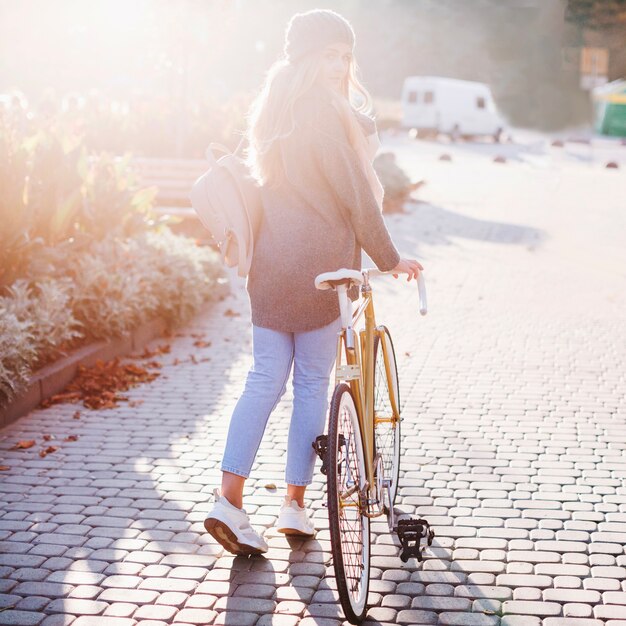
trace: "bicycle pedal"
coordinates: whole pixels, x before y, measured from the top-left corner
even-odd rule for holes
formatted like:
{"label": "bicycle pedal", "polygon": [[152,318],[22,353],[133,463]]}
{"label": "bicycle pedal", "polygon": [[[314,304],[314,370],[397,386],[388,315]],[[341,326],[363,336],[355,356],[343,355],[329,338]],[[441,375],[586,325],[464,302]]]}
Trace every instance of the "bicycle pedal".
{"label": "bicycle pedal", "polygon": [[434,533],[428,521],[422,519],[411,518],[399,520],[396,531],[402,547],[402,551],[400,557],[403,562],[407,562],[409,558],[413,557],[417,558],[420,563],[423,559],[422,552],[425,546],[420,545],[420,540],[425,539],[428,546],[432,545],[434,537]]}
{"label": "bicycle pedal", "polygon": [[328,441],[328,435],[318,435],[312,445],[317,455],[322,461],[321,472],[323,475],[327,475],[327,463]]}
{"label": "bicycle pedal", "polygon": [[[327,462],[328,452],[328,435],[318,435],[312,445],[318,457],[322,460],[321,472],[323,475],[327,475],[327,470],[328,466]],[[346,440],[343,434],[339,434],[338,441],[339,448],[342,449],[346,444]]]}

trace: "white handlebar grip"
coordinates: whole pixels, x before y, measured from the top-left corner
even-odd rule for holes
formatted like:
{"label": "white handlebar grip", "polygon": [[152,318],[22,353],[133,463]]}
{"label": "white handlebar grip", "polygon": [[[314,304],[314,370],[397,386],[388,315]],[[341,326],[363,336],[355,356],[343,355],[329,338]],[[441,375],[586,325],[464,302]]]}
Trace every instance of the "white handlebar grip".
{"label": "white handlebar grip", "polygon": [[427,300],[425,282],[422,271],[418,276],[418,286],[420,305],[420,313],[423,317],[427,312]]}

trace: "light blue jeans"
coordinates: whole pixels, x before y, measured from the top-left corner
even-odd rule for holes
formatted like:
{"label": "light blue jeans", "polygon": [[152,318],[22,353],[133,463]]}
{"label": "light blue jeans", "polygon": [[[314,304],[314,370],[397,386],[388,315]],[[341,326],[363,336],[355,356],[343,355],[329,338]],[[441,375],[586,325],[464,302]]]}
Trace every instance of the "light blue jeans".
{"label": "light blue jeans", "polygon": [[294,364],[293,385],[294,397],[292,415],[289,430],[285,479],[287,484],[301,486],[311,484],[316,457],[312,444],[317,436],[323,433],[328,405],[329,378],[335,361],[337,334],[341,328],[341,321],[338,317],[334,322],[321,328],[305,332],[289,333],[253,326],[253,365],[248,374],[243,393],[238,402],[231,417],[221,470],[245,477],[249,475],[264,433],[269,416],[285,392],[287,380]]}

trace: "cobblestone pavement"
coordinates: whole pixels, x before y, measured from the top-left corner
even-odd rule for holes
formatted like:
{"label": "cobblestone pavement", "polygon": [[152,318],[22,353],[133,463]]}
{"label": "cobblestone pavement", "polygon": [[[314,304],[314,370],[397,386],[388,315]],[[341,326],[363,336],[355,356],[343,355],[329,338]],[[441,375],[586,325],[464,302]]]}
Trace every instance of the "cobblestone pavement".
{"label": "cobblestone pavement", "polygon": [[[604,171],[549,152],[537,160],[512,157],[507,164],[493,164],[487,154],[470,149],[396,140],[388,144],[414,176],[429,181],[408,213],[388,219],[399,248],[424,262],[429,292],[430,315],[418,317],[416,288],[388,278],[377,282],[378,310],[396,340],[403,400],[403,450],[398,509],[429,518],[438,536],[424,563],[402,563],[384,522],[375,522],[368,624],[479,626],[626,626],[626,402],[625,397],[626,281],[623,245],[626,187],[623,171]],[[245,293],[237,283],[235,293],[178,333],[159,379],[127,394],[143,404],[83,413],[74,421],[75,404],[36,410],[0,432],[3,470],[0,495],[0,624],[98,626],[229,624],[239,626],[334,626],[344,623],[333,580],[322,476],[307,491],[319,535],[312,541],[287,540],[272,528],[284,490],[283,476],[290,402],[290,390],[271,419],[246,491],[245,506],[271,546],[265,558],[233,558],[205,534],[202,523],[220,479],[219,465],[229,418],[251,359]],[[59,451],[41,459],[37,453],[45,433],[55,435]],[[19,439],[36,439],[38,445],[28,450],[8,450]],[[452,163],[436,160],[442,150],[453,155]],[[200,332],[211,347],[193,346]]]}

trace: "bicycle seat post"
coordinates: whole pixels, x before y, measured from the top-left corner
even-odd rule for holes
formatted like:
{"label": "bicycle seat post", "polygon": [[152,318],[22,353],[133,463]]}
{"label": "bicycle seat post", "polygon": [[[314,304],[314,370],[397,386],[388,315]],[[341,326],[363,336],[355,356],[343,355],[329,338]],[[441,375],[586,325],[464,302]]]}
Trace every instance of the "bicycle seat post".
{"label": "bicycle seat post", "polygon": [[345,330],[346,344],[346,349],[354,352],[355,346],[355,334],[352,325],[352,303],[348,295],[348,286],[345,284],[339,284],[335,287],[338,293],[342,326]]}

